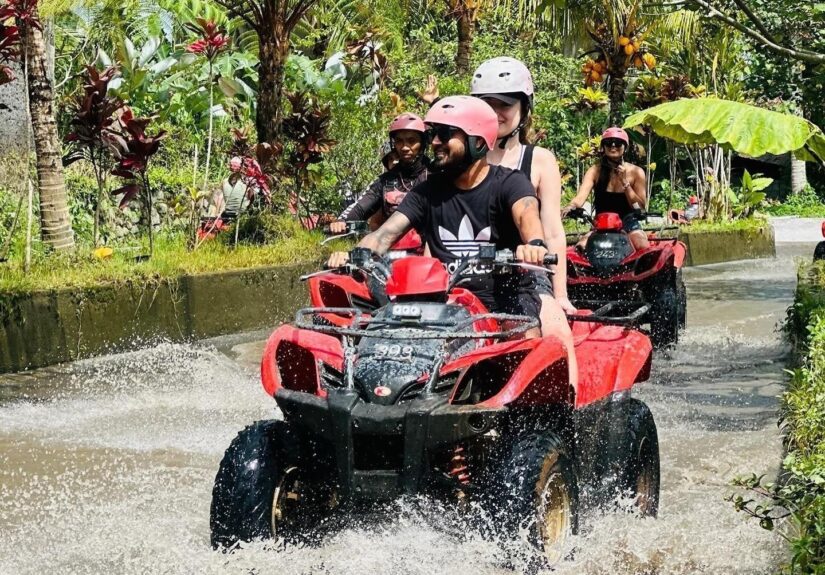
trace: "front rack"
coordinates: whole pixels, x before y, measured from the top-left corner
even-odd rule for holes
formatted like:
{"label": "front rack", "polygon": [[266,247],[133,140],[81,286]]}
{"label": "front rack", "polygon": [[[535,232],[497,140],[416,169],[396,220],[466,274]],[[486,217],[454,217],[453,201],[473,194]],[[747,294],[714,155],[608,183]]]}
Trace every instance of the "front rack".
{"label": "front rack", "polygon": [[[452,339],[510,339],[531,329],[539,327],[539,320],[521,315],[494,313],[480,314],[459,322],[443,325],[453,330],[433,330],[414,322],[364,317],[360,310],[353,308],[325,307],[300,308],[296,313],[295,327],[332,335],[389,339],[417,340]],[[353,317],[352,325],[359,327],[326,325],[314,323],[312,318],[320,314],[333,314]],[[505,330],[495,331],[479,331],[467,330],[467,327],[484,320],[494,320],[500,322],[514,322],[518,324]],[[370,326],[388,326],[396,329],[381,329]],[[397,328],[409,328],[402,331]]]}
{"label": "front rack", "polygon": [[567,314],[568,319],[572,321],[596,323],[633,327],[643,322],[651,307],[650,305],[642,302],[625,302],[601,300],[574,300],[570,302],[578,308],[592,310],[592,314],[587,315]]}

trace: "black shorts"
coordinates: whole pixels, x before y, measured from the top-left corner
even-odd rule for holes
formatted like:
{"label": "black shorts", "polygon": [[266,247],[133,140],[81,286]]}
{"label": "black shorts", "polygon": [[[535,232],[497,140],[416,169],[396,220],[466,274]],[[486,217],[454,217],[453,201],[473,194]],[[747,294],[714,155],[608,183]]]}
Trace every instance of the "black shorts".
{"label": "black shorts", "polygon": [[496,281],[492,302],[485,302],[491,312],[522,315],[538,319],[542,304],[540,295],[553,295],[552,285],[547,275],[543,273],[530,271],[523,271],[511,276],[502,278]]}
{"label": "black shorts", "polygon": [[629,213],[622,218],[623,230],[628,233],[630,233],[637,230],[641,230],[641,225],[635,213]]}

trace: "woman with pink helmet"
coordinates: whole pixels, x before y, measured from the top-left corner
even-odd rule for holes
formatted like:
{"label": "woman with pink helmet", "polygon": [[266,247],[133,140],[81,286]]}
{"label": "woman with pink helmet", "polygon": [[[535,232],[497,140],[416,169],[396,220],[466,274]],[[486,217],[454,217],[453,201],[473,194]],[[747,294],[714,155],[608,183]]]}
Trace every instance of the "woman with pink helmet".
{"label": "woman with pink helmet", "polygon": [[561,200],[561,179],[557,161],[553,153],[549,150],[532,144],[530,135],[531,129],[534,88],[531,73],[521,61],[510,57],[497,57],[484,62],[474,71],[471,87],[471,94],[486,101],[496,112],[498,119],[497,143],[487,154],[488,163],[522,171],[530,179],[540,201],[540,211],[545,240],[551,252],[558,254],[559,262],[555,269],[553,285],[556,302],[563,312],[571,313],[576,310],[567,297],[566,274],[566,240],[560,214]]}
{"label": "woman with pink helmet", "polygon": [[563,211],[564,214],[583,206],[593,190],[595,214],[609,212],[616,213],[622,218],[624,230],[628,233],[632,245],[637,250],[647,248],[650,244],[635,215],[636,209],[645,209],[647,202],[645,173],[642,168],[624,161],[624,154],[629,146],[629,136],[621,127],[611,127],[603,132],[601,139],[601,159],[599,163],[589,168],[583,178],[577,194]]}

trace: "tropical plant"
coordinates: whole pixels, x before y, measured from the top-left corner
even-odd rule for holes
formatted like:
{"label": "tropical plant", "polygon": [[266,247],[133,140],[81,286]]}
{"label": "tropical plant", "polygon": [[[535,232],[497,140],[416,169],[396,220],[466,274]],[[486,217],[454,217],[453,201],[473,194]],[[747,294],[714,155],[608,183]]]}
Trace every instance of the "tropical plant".
{"label": "tropical plant", "polygon": [[60,141],[55,120],[52,84],[47,70],[46,44],[38,13],[37,0],[8,0],[19,30],[24,60],[25,79],[27,84],[28,107],[34,140],[39,191],[41,237],[45,243],[55,250],[71,250],[74,246],[74,239],[62,166]]}
{"label": "tropical plant", "polygon": [[189,29],[199,35],[198,39],[187,46],[185,51],[204,56],[208,65],[208,76],[207,80],[209,88],[208,125],[207,148],[204,179],[204,189],[208,184],[213,135],[213,126],[215,113],[214,106],[214,91],[215,81],[213,77],[213,66],[218,55],[229,47],[230,38],[221,30],[215,22],[200,18],[196,18],[196,24],[189,24]]}
{"label": "tropical plant", "polygon": [[291,207],[300,217],[305,218],[305,223],[310,227],[312,210],[315,206],[314,197],[314,184],[318,182],[319,175],[317,166],[335,143],[328,135],[330,116],[330,107],[320,103],[306,92],[298,92],[287,95],[290,105],[290,113],[283,119],[283,133],[292,140],[284,171],[293,183],[293,193],[289,202]]}
{"label": "tropical plant", "polygon": [[65,141],[70,144],[70,151],[63,157],[63,165],[67,166],[79,160],[84,159],[90,162],[96,177],[97,193],[95,200],[93,238],[94,246],[98,246],[101,206],[104,195],[107,174],[110,169],[112,140],[118,136],[112,132],[112,127],[116,122],[115,114],[123,105],[122,100],[107,93],[109,83],[117,74],[117,67],[109,67],[101,71],[89,65],[86,72],[86,78],[82,93],[77,96],[74,102],[70,126],[73,131],[66,136]]}
{"label": "tropical plant", "polygon": [[762,205],[766,197],[764,190],[770,186],[774,180],[767,177],[754,177],[745,169],[742,179],[741,186],[738,191],[732,190],[729,191],[729,200],[731,207],[732,215],[737,218],[745,218],[751,216],[756,209]]}
{"label": "tropical plant", "polygon": [[20,38],[18,27],[14,24],[15,10],[9,5],[2,5],[0,8],[0,85],[8,83],[14,80],[14,75],[9,65],[19,59],[20,52],[19,47]]}
{"label": "tropical plant", "polygon": [[119,118],[120,137],[112,138],[112,150],[117,162],[111,173],[130,182],[113,191],[113,195],[122,195],[120,206],[122,208],[135,198],[139,198],[143,204],[148,227],[149,243],[149,257],[153,254],[154,247],[153,196],[147,172],[149,160],[159,151],[161,140],[167,135],[163,130],[152,136],[146,134],[146,129],[153,118],[135,118],[130,108],[125,107]]}

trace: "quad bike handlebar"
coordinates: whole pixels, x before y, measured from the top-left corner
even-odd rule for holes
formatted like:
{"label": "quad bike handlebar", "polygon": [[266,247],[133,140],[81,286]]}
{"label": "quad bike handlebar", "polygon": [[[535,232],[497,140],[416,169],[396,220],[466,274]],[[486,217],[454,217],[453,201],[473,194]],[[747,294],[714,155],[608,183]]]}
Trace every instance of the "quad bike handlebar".
{"label": "quad bike handlebar", "polygon": [[324,234],[329,236],[321,242],[321,245],[325,245],[329,242],[347,237],[362,237],[368,233],[369,233],[369,226],[367,221],[361,220],[354,220],[350,221],[345,221],[346,228],[346,232],[339,234],[333,234],[331,231],[331,226],[329,225],[324,226],[323,231]]}

